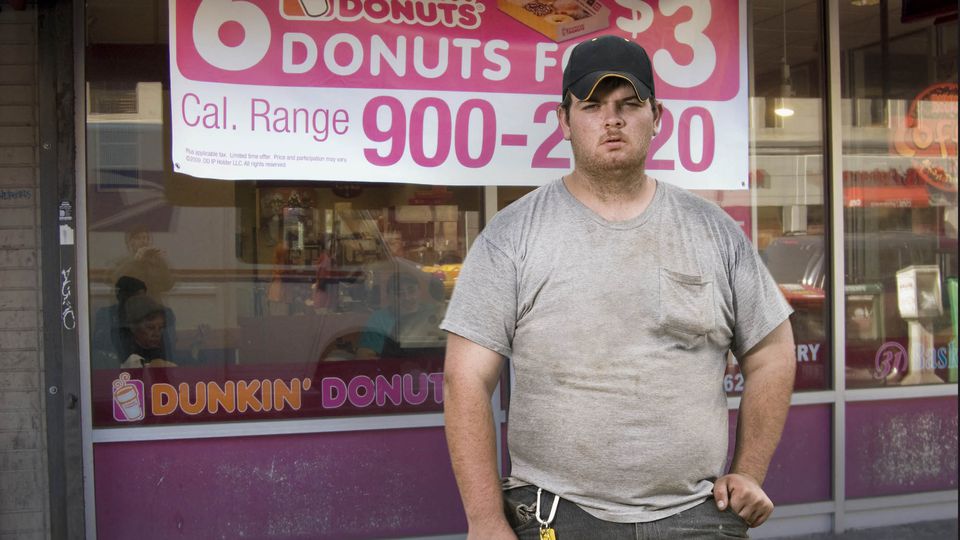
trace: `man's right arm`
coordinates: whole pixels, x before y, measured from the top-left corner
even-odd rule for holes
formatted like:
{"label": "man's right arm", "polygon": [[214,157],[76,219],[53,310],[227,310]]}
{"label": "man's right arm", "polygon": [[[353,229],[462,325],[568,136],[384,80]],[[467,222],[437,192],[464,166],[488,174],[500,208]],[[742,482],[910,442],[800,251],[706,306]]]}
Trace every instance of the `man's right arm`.
{"label": "man's right arm", "polygon": [[504,360],[501,355],[455,334],[448,334],[443,384],[445,431],[453,468],[463,503],[468,523],[468,539],[516,539],[504,516],[500,478],[497,468],[496,441],[491,404],[491,397],[499,379]]}

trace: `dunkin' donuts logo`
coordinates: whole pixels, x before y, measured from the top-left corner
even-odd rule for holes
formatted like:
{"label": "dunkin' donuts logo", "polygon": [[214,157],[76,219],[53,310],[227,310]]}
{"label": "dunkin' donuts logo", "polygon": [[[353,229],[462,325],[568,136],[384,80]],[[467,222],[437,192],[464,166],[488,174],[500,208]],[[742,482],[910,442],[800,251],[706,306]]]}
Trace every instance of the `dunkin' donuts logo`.
{"label": "dunkin' donuts logo", "polygon": [[[345,27],[311,23],[372,23],[473,30],[480,26],[484,4],[471,0],[398,1],[394,0],[261,0],[173,0],[172,4],[176,22],[174,39],[177,43],[177,66],[188,78],[221,82],[239,82],[205,71],[210,67],[227,72],[246,72],[252,79],[246,82],[261,85],[277,82],[273,69],[283,66],[282,74],[304,74],[320,60],[324,65],[335,64],[339,54],[353,54],[358,63],[362,49],[363,24],[359,24],[359,34],[350,33]],[[415,36],[414,41],[422,48],[423,36]],[[337,29],[335,35],[327,35],[332,27]]]}
{"label": "dunkin' donuts logo", "polygon": [[485,9],[483,4],[470,0],[401,1],[393,0],[280,0],[280,13],[287,20],[314,20],[327,21],[336,20],[346,22],[362,20],[378,24],[389,23],[430,26],[440,25],[450,28],[475,29],[481,22],[480,15]]}
{"label": "dunkin' donuts logo", "polygon": [[129,373],[123,372],[113,382],[113,417],[116,421],[123,422],[131,422],[143,420],[145,408],[144,393],[144,385],[142,381],[130,378]]}

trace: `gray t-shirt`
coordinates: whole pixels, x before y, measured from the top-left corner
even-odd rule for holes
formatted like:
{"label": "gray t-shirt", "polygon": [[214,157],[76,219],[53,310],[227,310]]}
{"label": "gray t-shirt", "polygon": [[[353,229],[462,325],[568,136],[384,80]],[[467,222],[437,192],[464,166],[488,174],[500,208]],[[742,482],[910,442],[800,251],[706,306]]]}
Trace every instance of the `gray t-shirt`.
{"label": "gray t-shirt", "polygon": [[516,376],[507,423],[512,473],[507,485],[530,483],[568,499],[596,517],[615,522],[644,522],[660,519],[697,505],[711,493],[713,480],[721,475],[727,453],[728,409],[722,382],[728,349],[740,357],[789,316],[791,310],[751,244],[734,221],[716,205],[679,188],[658,182],[652,204],[640,216],[625,222],[607,222],[572,196],[560,179],[538,189],[502,210],[490,221],[469,252],[441,327],[511,359]]}

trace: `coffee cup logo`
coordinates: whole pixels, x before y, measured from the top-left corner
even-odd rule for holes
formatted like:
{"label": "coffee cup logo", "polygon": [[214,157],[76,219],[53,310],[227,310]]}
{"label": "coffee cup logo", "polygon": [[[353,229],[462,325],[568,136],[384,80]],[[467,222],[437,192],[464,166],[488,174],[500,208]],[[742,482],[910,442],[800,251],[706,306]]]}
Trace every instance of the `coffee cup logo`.
{"label": "coffee cup logo", "polygon": [[113,416],[116,421],[125,422],[141,421],[144,417],[145,402],[144,404],[144,389],[143,382],[139,380],[131,380],[129,373],[123,372],[119,377],[113,381]]}
{"label": "coffee cup logo", "polygon": [[327,0],[300,0],[300,3],[306,14],[312,17],[321,17],[327,14],[329,7]]}

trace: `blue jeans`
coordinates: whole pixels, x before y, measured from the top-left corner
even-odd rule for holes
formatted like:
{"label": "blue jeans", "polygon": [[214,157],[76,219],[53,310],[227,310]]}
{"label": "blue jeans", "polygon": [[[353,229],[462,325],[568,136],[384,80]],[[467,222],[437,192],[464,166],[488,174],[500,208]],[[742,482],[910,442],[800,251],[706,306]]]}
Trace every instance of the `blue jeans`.
{"label": "blue jeans", "polygon": [[[619,523],[604,521],[587,513],[574,503],[561,499],[551,526],[555,531],[557,540],[702,540],[722,538],[748,538],[746,522],[730,510],[719,511],[713,498],[709,498],[701,504],[660,520],[642,523]],[[536,518],[536,506],[537,488],[532,485],[507,490],[503,493],[506,518],[520,540],[539,540],[539,523]],[[544,491],[541,498],[541,518],[546,519],[554,499],[553,494]]]}

